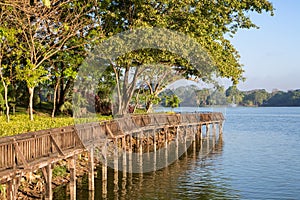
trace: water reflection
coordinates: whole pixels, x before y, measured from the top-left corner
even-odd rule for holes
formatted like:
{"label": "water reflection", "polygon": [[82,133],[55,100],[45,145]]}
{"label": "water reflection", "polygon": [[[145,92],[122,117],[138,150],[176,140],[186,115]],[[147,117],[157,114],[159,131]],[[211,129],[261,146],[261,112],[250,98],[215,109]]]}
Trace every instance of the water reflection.
{"label": "water reflection", "polygon": [[[223,144],[222,138],[212,137],[208,139],[194,141],[189,147],[186,153],[181,156],[178,160],[164,168],[156,171],[145,173],[129,173],[126,171],[121,171],[117,172],[110,168],[107,169],[107,194],[103,194],[102,181],[102,166],[98,167],[98,175],[95,180],[95,192],[91,194],[88,190],[88,186],[87,181],[82,181],[77,190],[77,199],[85,200],[89,195],[89,199],[175,199],[239,199],[238,191],[233,191],[221,171],[222,166],[218,163],[218,159],[222,156]],[[170,155],[165,150],[150,154],[144,158],[140,158],[142,163],[144,159],[150,159],[157,162],[165,159]],[[149,157],[155,155],[155,159]]]}

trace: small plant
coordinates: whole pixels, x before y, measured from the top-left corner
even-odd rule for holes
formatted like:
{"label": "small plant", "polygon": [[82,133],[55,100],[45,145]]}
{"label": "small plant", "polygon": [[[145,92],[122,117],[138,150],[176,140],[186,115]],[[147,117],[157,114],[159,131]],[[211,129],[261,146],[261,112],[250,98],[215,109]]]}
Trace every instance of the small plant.
{"label": "small plant", "polygon": [[55,167],[54,168],[52,172],[53,178],[58,177],[63,177],[67,175],[67,167],[64,165],[59,165]]}
{"label": "small plant", "polygon": [[174,108],[178,107],[181,101],[179,97],[177,95],[173,94],[174,95],[164,97],[166,98],[166,107],[171,107],[173,112],[173,108]]}
{"label": "small plant", "polygon": [[0,185],[0,199],[5,199],[6,195],[6,186],[1,184]]}

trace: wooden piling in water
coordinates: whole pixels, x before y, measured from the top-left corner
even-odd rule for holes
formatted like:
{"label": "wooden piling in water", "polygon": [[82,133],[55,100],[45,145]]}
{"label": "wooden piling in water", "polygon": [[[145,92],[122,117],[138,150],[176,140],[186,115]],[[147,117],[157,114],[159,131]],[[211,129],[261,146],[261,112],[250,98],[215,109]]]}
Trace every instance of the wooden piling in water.
{"label": "wooden piling in water", "polygon": [[114,162],[114,192],[117,192],[118,190],[118,140],[116,139],[114,139],[114,146],[113,150],[114,150],[113,156]]}
{"label": "wooden piling in water", "polygon": [[45,191],[46,192],[45,196],[45,200],[52,200],[53,196],[52,191],[52,164],[48,164],[47,166],[42,169],[43,174],[45,179],[46,184]]}
{"label": "wooden piling in water", "polygon": [[153,129],[153,149],[154,147],[153,151],[156,152],[157,147],[156,136],[156,129]]}
{"label": "wooden piling in water", "polygon": [[92,147],[89,152],[88,159],[89,159],[88,162],[88,181],[89,191],[93,191],[95,190],[94,175],[94,148]]}
{"label": "wooden piling in water", "polygon": [[76,155],[75,155],[71,157],[70,156],[69,161],[70,178],[70,184],[69,182],[70,188],[70,200],[76,200]]}
{"label": "wooden piling in water", "polygon": [[8,182],[6,188],[7,186],[6,190],[7,194],[5,195],[7,195],[7,199],[14,200],[16,200],[17,194],[16,196],[18,188],[17,183],[17,182],[16,178],[14,178],[12,179]]}
{"label": "wooden piling in water", "polygon": [[206,123],[206,138],[209,138],[210,136],[210,127],[208,123]]}
{"label": "wooden piling in water", "polygon": [[106,139],[104,145],[102,148],[102,197],[105,198],[107,193],[107,144],[108,146],[107,141]]}
{"label": "wooden piling in water", "polygon": [[223,124],[221,120],[219,123],[219,135],[222,135],[223,131]]}

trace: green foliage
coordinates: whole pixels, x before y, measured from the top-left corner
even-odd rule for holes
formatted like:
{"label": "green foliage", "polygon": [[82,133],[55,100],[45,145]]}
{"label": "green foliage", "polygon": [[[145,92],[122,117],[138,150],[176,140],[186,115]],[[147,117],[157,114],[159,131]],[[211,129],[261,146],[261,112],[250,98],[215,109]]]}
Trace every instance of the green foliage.
{"label": "green foliage", "polygon": [[[217,66],[220,76],[231,78],[235,84],[242,78],[243,71],[239,62],[239,57],[238,53],[230,42],[225,36],[234,35],[238,29],[257,27],[250,19],[247,12],[251,11],[261,13],[265,11],[273,14],[273,6],[269,1],[265,0],[245,1],[233,0],[209,1],[205,0],[195,1],[187,1],[167,0],[160,1],[153,0],[149,1],[133,1],[129,2],[115,1],[108,1],[101,4],[101,9],[106,11],[107,14],[103,16],[104,30],[106,35],[110,36],[124,31],[142,27],[162,27],[181,32],[190,36],[200,43],[205,50],[207,50],[215,66]],[[169,60],[178,60],[183,55],[173,56]],[[191,70],[190,72],[195,75],[200,76],[202,73]],[[164,51],[162,55],[168,55]]]}
{"label": "green foliage", "polygon": [[164,97],[166,98],[166,107],[168,107],[175,108],[179,106],[179,104],[181,101],[177,95],[173,94],[174,95]]}
{"label": "green foliage", "polygon": [[50,0],[43,0],[43,4],[47,7],[50,8],[51,4]]}
{"label": "green foliage", "polygon": [[46,76],[48,73],[48,71],[42,66],[37,66],[32,63],[28,58],[27,60],[27,64],[24,66],[18,66],[16,67],[17,79],[26,82],[28,88],[32,88],[36,87],[39,83],[42,83],[48,79],[50,77]]}
{"label": "green foliage", "polygon": [[238,90],[236,86],[230,86],[226,91],[225,95],[226,93],[227,102],[230,103],[237,104],[237,105],[241,103],[243,101],[244,95],[243,93]]}
{"label": "green foliage", "polygon": [[137,108],[134,110],[134,114],[147,114],[147,111],[145,109]]}
{"label": "green foliage", "polygon": [[265,101],[263,105],[266,106],[300,106],[300,90],[295,90],[293,91],[283,92],[281,91],[273,93],[271,97],[266,101]]}
{"label": "green foliage", "polygon": [[[20,1],[8,0],[14,6],[0,5],[0,48],[2,83],[12,88],[9,92],[9,98],[18,104],[23,104],[28,101],[28,88],[33,88],[39,86],[47,88],[59,98],[55,102],[54,111],[60,111],[64,113],[71,110],[70,97],[73,92],[74,79],[78,76],[78,70],[88,51],[105,39],[125,31],[148,27],[160,27],[187,35],[200,44],[202,48],[210,57],[212,66],[216,66],[216,75],[229,78],[235,83],[242,79],[243,70],[236,50],[226,37],[234,35],[238,29],[256,28],[248,16],[247,12],[269,12],[273,15],[273,6],[268,0],[241,1],[235,0],[206,1],[208,0],[190,1],[163,0],[129,1],[102,1],[84,0],[54,3],[50,0],[44,0],[40,3],[26,6],[20,6]],[[132,51],[118,57],[113,63],[115,68],[108,68],[101,78],[97,73],[92,81],[101,79],[98,87],[99,105],[111,103],[112,91],[117,85],[117,80],[127,102],[123,103],[123,109],[128,110],[127,103],[132,101],[132,95],[138,84],[145,84],[132,81],[131,86],[127,81],[131,78],[120,72],[128,72],[141,66],[159,64],[169,67],[174,67],[175,71],[186,77],[196,76],[204,80],[208,80],[213,71],[206,72],[204,66],[208,62],[196,63],[194,67],[192,62],[186,58],[191,49],[188,43],[183,42],[175,48],[186,49],[179,54],[163,49],[157,49],[145,48]],[[141,99],[147,104],[155,104],[160,100],[158,96],[162,89],[168,85],[168,80],[164,83],[157,81],[163,73],[150,68],[149,73],[140,79],[149,82],[148,91]],[[262,105],[267,97],[264,93],[248,94],[243,95],[231,93],[226,100],[233,102],[233,97],[242,104],[242,98],[254,105]],[[198,94],[197,104],[205,105],[213,99],[211,94],[215,94],[215,99],[221,99],[220,93],[209,91],[204,91],[200,98]],[[75,96],[75,110],[90,105],[79,96]],[[173,44],[174,40],[167,36],[162,37],[158,32],[150,37],[162,41],[168,41],[168,44]],[[24,131],[32,130],[28,122]],[[120,48],[107,51],[120,52]],[[298,96],[293,96],[294,101],[298,100]],[[92,76],[81,77],[86,80]],[[174,79],[173,73],[167,73]],[[199,66],[202,70],[198,70],[194,68]],[[54,88],[58,91],[53,92]]]}
{"label": "green foliage", "polygon": [[59,165],[55,166],[52,172],[53,178],[60,177],[64,177],[68,174],[67,171],[67,166],[63,165]]}
{"label": "green foliage", "polygon": [[4,98],[2,94],[3,90],[2,92],[2,88],[0,85],[0,105],[1,113],[5,108],[5,102]]}
{"label": "green foliage", "polygon": [[266,90],[262,89],[261,90],[257,90],[246,92],[244,94],[243,103],[244,101],[245,105],[254,106],[261,106],[269,97],[270,96]]}
{"label": "green foliage", "polygon": [[208,104],[212,106],[213,105],[226,105],[227,103],[227,102],[224,89],[223,87],[218,87],[214,90],[213,90],[207,100]]}
{"label": "green foliage", "polygon": [[6,186],[1,184],[0,185],[0,199],[5,199],[6,197]]}

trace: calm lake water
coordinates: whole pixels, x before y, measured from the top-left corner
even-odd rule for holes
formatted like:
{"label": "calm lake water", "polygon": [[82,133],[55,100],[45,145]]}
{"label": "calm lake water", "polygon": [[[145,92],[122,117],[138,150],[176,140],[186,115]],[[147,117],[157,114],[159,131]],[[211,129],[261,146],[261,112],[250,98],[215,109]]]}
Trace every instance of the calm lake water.
{"label": "calm lake water", "polygon": [[[127,175],[122,180],[122,172],[119,173],[119,183],[116,187],[113,182],[113,171],[110,170],[108,176],[108,192],[107,199],[300,199],[300,108],[296,107],[290,108],[245,108],[233,108],[221,109],[224,113],[226,120],[224,126],[223,143],[219,143],[218,148],[214,149],[210,154],[204,153],[199,144],[190,147],[187,154],[182,155],[177,161],[167,167],[157,171],[148,173]],[[78,186],[77,193],[77,199],[88,199],[88,195],[86,179],[84,177],[82,181]],[[102,199],[102,191],[101,174],[96,179],[96,190],[94,194],[94,199]],[[57,199],[66,199],[64,186],[53,195]]]}

